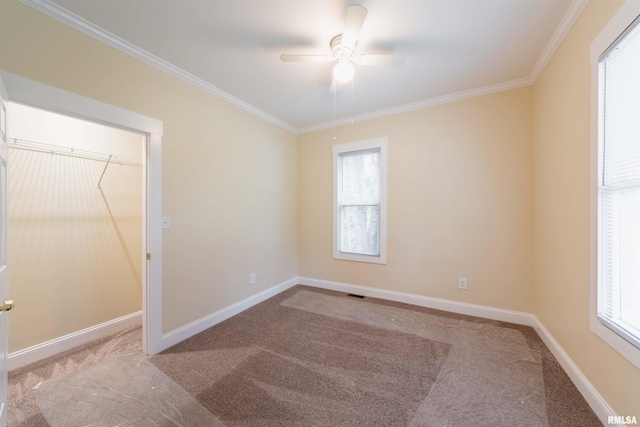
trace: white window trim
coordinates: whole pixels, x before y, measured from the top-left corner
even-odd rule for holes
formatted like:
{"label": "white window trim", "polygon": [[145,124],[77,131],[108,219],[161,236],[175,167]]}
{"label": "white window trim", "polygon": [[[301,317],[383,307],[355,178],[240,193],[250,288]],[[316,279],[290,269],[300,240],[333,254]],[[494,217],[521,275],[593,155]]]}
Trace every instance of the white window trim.
{"label": "white window trim", "polygon": [[[332,148],[333,160],[333,258],[336,259],[360,262],[383,264],[387,264],[387,254],[386,250],[387,244],[387,155],[388,137],[384,137],[374,139],[334,145]],[[339,155],[343,153],[373,149],[380,149],[380,218],[380,252],[379,256],[375,256],[347,253],[339,252],[339,208],[338,204],[339,166]]]}
{"label": "white window trim", "polygon": [[590,229],[591,233],[590,256],[590,310],[589,323],[592,331],[638,368],[640,368],[640,350],[597,320],[598,257],[598,124],[598,114],[599,102],[598,98],[599,72],[599,64],[601,55],[614,43],[625,30],[640,14],[640,3],[636,0],[627,0],[592,43],[590,49],[591,78],[591,208]]}

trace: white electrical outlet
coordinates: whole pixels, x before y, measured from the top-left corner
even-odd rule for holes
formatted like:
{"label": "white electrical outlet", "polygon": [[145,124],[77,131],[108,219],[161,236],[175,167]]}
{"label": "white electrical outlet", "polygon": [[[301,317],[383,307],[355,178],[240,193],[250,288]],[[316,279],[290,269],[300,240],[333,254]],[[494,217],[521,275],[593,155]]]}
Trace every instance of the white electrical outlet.
{"label": "white electrical outlet", "polygon": [[250,276],[249,282],[250,280],[250,285],[252,285],[256,283],[256,275],[255,273],[251,273]]}
{"label": "white electrical outlet", "polygon": [[468,283],[467,278],[460,277],[458,280],[458,288],[462,290],[467,290],[468,288]]}

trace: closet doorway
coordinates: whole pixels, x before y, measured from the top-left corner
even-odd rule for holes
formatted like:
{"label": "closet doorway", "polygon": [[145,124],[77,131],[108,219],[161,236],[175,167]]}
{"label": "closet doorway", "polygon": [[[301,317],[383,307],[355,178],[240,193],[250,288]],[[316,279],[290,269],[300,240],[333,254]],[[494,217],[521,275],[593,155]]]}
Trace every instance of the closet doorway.
{"label": "closet doorway", "polygon": [[48,346],[55,352],[55,345],[81,335],[94,336],[97,330],[112,331],[140,323],[144,292],[143,272],[146,260],[146,248],[143,241],[143,182],[146,135],[86,121],[10,102],[8,127],[9,159],[9,252],[11,257],[10,293],[21,309],[13,311],[9,324],[9,353],[26,352]]}

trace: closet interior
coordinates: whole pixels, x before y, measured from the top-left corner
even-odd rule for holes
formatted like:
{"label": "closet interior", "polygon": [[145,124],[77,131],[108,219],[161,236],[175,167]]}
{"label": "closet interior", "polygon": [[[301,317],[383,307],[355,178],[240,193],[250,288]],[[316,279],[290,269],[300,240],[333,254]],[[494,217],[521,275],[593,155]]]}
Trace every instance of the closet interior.
{"label": "closet interior", "polygon": [[8,130],[9,155],[8,168],[9,199],[8,232],[10,291],[18,309],[13,311],[9,323],[9,354],[31,348],[141,311],[143,254],[142,233],[143,191],[142,163],[145,136],[140,134],[85,121],[17,104],[10,104]]}

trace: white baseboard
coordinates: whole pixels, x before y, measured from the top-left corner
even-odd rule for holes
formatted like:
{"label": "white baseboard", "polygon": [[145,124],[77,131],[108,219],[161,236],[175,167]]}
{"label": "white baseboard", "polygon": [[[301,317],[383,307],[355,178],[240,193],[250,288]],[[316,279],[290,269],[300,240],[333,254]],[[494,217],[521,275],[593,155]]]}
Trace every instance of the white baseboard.
{"label": "white baseboard", "polygon": [[616,416],[615,412],[597,391],[580,370],[577,366],[541,322],[534,316],[535,324],[534,328],[538,334],[554,356],[595,413],[604,425],[609,426],[608,419],[609,416]]}
{"label": "white baseboard", "polygon": [[532,326],[553,354],[581,394],[604,425],[609,425],[608,416],[617,416],[613,410],[597,391],[540,321],[533,314],[447,300],[375,288],[303,277],[298,277],[298,283],[309,286],[383,299],[451,312],[530,326]]}
{"label": "white baseboard", "polygon": [[168,348],[229,318],[249,308],[290,288],[298,283],[298,278],[294,277],[290,279],[247,298],[179,328],[162,335],[162,343],[160,351]]}
{"label": "white baseboard", "polygon": [[137,312],[79,331],[9,354],[7,362],[9,371],[15,369],[19,368],[81,345],[116,333],[123,329],[141,324],[142,319],[141,312]]}
{"label": "white baseboard", "polygon": [[315,287],[360,295],[394,301],[461,314],[468,315],[530,326],[535,326],[535,319],[533,315],[528,313],[496,308],[474,304],[464,303],[412,294],[343,283],[303,277],[298,277],[298,282],[301,284]]}

